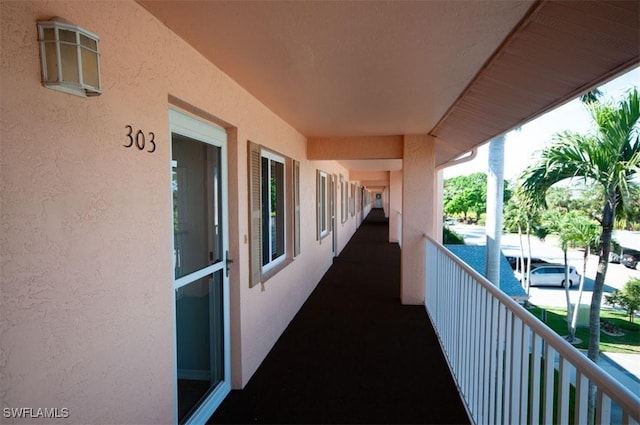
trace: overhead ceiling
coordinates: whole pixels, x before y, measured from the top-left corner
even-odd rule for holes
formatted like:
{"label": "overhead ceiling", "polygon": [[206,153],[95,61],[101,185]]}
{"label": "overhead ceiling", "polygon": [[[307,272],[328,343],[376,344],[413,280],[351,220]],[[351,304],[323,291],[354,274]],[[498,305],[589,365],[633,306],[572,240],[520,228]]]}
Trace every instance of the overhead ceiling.
{"label": "overhead ceiling", "polygon": [[381,170],[390,171],[397,171],[402,170],[402,159],[389,159],[387,160],[342,160],[338,161],[346,168],[353,171],[377,171]]}
{"label": "overhead ceiling", "polygon": [[429,133],[438,138],[436,163],[441,164],[496,136],[541,114],[631,67],[639,62],[640,1],[607,2],[599,1],[562,2],[516,1],[281,1],[184,1],[138,0],[146,9],[287,122],[308,137],[345,137]]}

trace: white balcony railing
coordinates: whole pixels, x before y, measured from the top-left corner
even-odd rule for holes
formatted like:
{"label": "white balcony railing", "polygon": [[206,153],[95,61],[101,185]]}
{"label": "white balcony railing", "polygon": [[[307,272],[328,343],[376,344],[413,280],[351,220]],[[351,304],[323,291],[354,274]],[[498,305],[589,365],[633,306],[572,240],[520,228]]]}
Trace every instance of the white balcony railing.
{"label": "white balcony railing", "polygon": [[588,394],[590,383],[596,387],[595,422],[601,424],[638,424],[640,420],[640,399],[500,290],[433,239],[427,236],[425,305],[455,379],[474,422],[480,424],[550,424],[587,423]]}

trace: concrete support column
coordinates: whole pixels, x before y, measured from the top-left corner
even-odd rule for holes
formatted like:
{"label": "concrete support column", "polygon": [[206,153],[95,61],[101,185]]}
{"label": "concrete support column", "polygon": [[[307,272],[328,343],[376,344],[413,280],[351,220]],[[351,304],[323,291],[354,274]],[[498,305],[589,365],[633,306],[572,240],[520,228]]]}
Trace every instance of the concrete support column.
{"label": "concrete support column", "polygon": [[435,168],[435,142],[433,138],[427,135],[405,135],[403,150],[403,188],[402,205],[403,217],[401,267],[401,304],[419,305],[424,303],[425,295],[424,289],[426,272],[425,262],[426,248],[425,233],[431,236],[436,236],[436,209],[435,204],[437,200],[437,174]]}
{"label": "concrete support column", "polygon": [[389,187],[385,187],[382,193],[383,209],[385,216],[385,218],[389,218],[390,212],[390,194]]}
{"label": "concrete support column", "polygon": [[435,234],[433,236],[438,242],[443,243],[443,235],[444,215],[443,206],[444,186],[444,182],[443,171],[439,170],[436,174],[436,195],[434,205],[434,230]]}
{"label": "concrete support column", "polygon": [[390,211],[389,216],[389,242],[399,242],[398,226],[399,214],[402,213],[402,171],[390,171],[389,198]]}

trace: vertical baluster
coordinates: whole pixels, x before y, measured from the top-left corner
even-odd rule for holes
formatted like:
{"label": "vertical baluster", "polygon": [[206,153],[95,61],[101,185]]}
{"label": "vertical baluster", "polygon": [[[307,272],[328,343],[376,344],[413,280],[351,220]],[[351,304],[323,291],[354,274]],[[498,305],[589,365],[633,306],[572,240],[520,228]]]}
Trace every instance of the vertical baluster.
{"label": "vertical baluster", "polygon": [[514,316],[513,318],[511,347],[512,353],[510,373],[511,380],[510,403],[510,423],[514,424],[519,423],[520,411],[520,393],[521,389],[522,357],[522,321],[518,318]]}
{"label": "vertical baluster", "polygon": [[454,358],[458,355],[455,351],[455,347],[452,341],[454,337],[456,324],[452,319],[452,309],[451,298],[455,297],[456,280],[456,268],[454,263],[447,257],[443,257],[443,269],[446,274],[446,278],[441,285],[441,292],[442,294],[438,302],[443,309],[442,319],[443,321],[443,327],[446,323],[446,342],[449,359],[453,367]]}
{"label": "vertical baluster", "polygon": [[587,423],[588,401],[588,380],[580,371],[576,371],[576,382],[575,405],[575,423],[578,424]]}
{"label": "vertical baluster", "polygon": [[483,344],[484,340],[484,319],[486,312],[484,302],[484,288],[480,285],[476,285],[478,294],[476,308],[476,314],[477,330],[475,355],[477,358],[476,363],[477,365],[474,374],[476,393],[476,405],[478,422],[485,422],[483,414],[483,395],[482,372],[485,366],[483,354],[484,350]]}
{"label": "vertical baluster", "polygon": [[466,357],[465,366],[465,392],[469,406],[469,408],[473,408],[470,406],[471,400],[471,380],[473,356],[472,349],[472,342],[473,335],[471,323],[472,321],[471,315],[472,299],[473,296],[471,279],[467,276],[465,278],[465,285],[468,297],[465,315],[465,335],[466,333],[465,344]]}
{"label": "vertical baluster", "polygon": [[426,296],[428,289],[429,284],[432,280],[434,276],[433,275],[432,264],[434,263],[432,255],[432,244],[428,239],[426,242],[426,256],[425,260],[426,270],[426,275],[425,280],[423,283],[425,291],[425,303],[428,311],[431,311],[431,307],[430,300],[428,296]]}
{"label": "vertical baluster", "polygon": [[454,343],[457,321],[454,316],[455,312],[454,300],[457,300],[457,268],[453,262],[449,261],[447,263],[447,273],[451,280],[449,282],[446,286],[447,292],[446,298],[442,301],[446,306],[446,311],[445,320],[449,324],[447,338],[447,343],[450,350],[451,364],[454,364],[455,358],[459,355],[456,352]]}
{"label": "vertical baluster", "polygon": [[472,341],[473,339],[473,321],[471,313],[471,307],[473,303],[473,286],[470,278],[465,277],[465,285],[467,292],[467,305],[465,317],[465,329],[464,331],[466,335],[465,342],[466,351],[464,360],[465,394],[467,397],[467,405],[470,410],[472,415],[474,414],[473,407],[471,403],[473,395],[472,380],[471,378],[473,365]]}
{"label": "vertical baluster", "polygon": [[546,343],[544,359],[544,373],[543,412],[542,424],[551,425],[553,422],[553,410],[554,388],[554,362],[555,350]]}
{"label": "vertical baluster", "polygon": [[478,371],[481,366],[479,363],[479,331],[480,313],[479,308],[480,300],[479,298],[480,286],[474,282],[473,287],[473,299],[474,301],[472,307],[472,326],[473,330],[472,341],[472,356],[473,360],[471,373],[472,401],[474,417],[477,422],[479,413],[478,404],[478,398],[479,394],[478,385]]}
{"label": "vertical baluster", "polygon": [[519,423],[523,424],[526,423],[527,415],[527,407],[529,403],[529,394],[528,389],[530,388],[529,383],[531,379],[530,371],[531,335],[531,331],[529,327],[522,322],[522,328],[523,332],[522,337],[522,361],[521,384],[519,390],[521,396],[519,405],[520,411]]}
{"label": "vertical baluster", "polygon": [[533,335],[532,350],[532,366],[530,374],[531,378],[530,387],[531,396],[530,401],[530,410],[529,423],[534,424],[540,423],[540,411],[541,387],[540,382],[541,378],[541,370],[542,348],[543,342],[541,337],[534,333]]}
{"label": "vertical baluster", "polygon": [[482,347],[484,359],[483,361],[482,386],[481,392],[483,397],[482,407],[483,415],[483,422],[487,423],[490,413],[490,382],[491,360],[491,350],[493,310],[492,296],[488,291],[484,291],[484,315],[485,319],[484,328],[484,335],[482,341]]}
{"label": "vertical baluster", "polygon": [[490,361],[489,374],[489,387],[488,391],[489,397],[489,410],[488,423],[491,424],[497,423],[496,416],[496,407],[497,387],[496,376],[498,368],[497,364],[498,360],[497,352],[499,345],[499,307],[500,305],[496,297],[491,296],[491,302],[492,306],[491,313],[491,319],[490,328],[491,332],[489,338]]}
{"label": "vertical baluster", "polygon": [[504,422],[504,398],[506,394],[504,384],[504,364],[505,358],[504,354],[506,341],[506,307],[500,303],[498,326],[499,326],[498,333],[499,334],[497,343],[497,359],[496,364],[497,368],[496,375],[496,402],[495,415],[496,413],[495,423],[499,424]]}
{"label": "vertical baluster", "polygon": [[[461,361],[463,355],[462,351],[461,338],[461,325],[462,321],[460,308],[462,303],[461,301],[463,296],[460,271],[459,269],[455,272],[457,273],[456,278],[457,278],[456,283],[456,298],[457,302],[459,303],[458,308],[455,308],[455,321],[456,331],[454,335],[456,356],[455,363],[456,374],[460,379]],[[460,385],[461,380],[458,378],[458,385]]]}
{"label": "vertical baluster", "polygon": [[474,319],[475,323],[476,334],[474,342],[474,355],[475,359],[474,376],[474,384],[476,412],[478,420],[482,417],[482,392],[481,371],[484,367],[482,355],[483,347],[483,318],[485,313],[483,309],[483,296],[484,288],[480,285],[476,283],[476,299]]}
{"label": "vertical baluster", "polygon": [[440,337],[447,350],[446,355],[450,351],[447,342],[447,337],[451,324],[447,322],[446,317],[447,315],[446,306],[443,302],[447,294],[448,290],[447,286],[442,283],[443,282],[448,282],[451,277],[448,268],[448,263],[444,257],[440,255],[438,269],[439,267],[439,273],[444,279],[442,282],[438,282],[437,287],[437,295],[436,300],[438,312],[438,319],[440,323]]}
{"label": "vertical baluster", "polygon": [[461,355],[460,348],[460,329],[461,323],[460,308],[462,293],[461,279],[462,275],[459,266],[455,265],[455,274],[454,272],[455,284],[453,296],[451,302],[451,314],[450,319],[453,325],[452,340],[452,345],[453,349],[456,353],[455,356],[456,372],[459,376]]}
{"label": "vertical baluster", "polygon": [[465,380],[464,381],[464,392],[467,402],[469,401],[468,396],[469,396],[468,377],[468,372],[469,368],[468,364],[470,355],[470,346],[468,342],[470,337],[470,329],[468,316],[471,300],[470,288],[468,284],[468,279],[467,274],[463,272],[464,291],[463,296],[465,299],[465,310],[463,313],[464,320],[461,324],[461,331],[465,337],[461,340],[462,348],[465,352],[464,358],[464,362],[462,366],[464,373]]}
{"label": "vertical baluster", "polygon": [[569,415],[569,388],[570,366],[566,359],[561,356],[559,362],[558,387],[557,408],[558,422],[564,424],[568,423]]}
{"label": "vertical baluster", "polygon": [[464,382],[464,364],[466,356],[464,342],[464,310],[466,309],[465,290],[464,283],[460,275],[459,286],[460,284],[460,304],[458,312],[458,331],[457,340],[459,356],[457,371],[458,369],[459,378],[458,383],[464,395],[465,395],[463,386]]}
{"label": "vertical baluster", "polygon": [[597,389],[596,418],[596,423],[603,425],[609,425],[611,422],[611,399],[604,393],[603,393],[600,388]]}
{"label": "vertical baluster", "polygon": [[[445,347],[446,351],[445,355],[449,356],[451,355],[451,351],[448,338],[450,334],[452,325],[447,319],[449,313],[447,307],[447,303],[446,299],[449,294],[450,290],[449,286],[439,282],[438,285],[438,295],[437,300],[438,308],[440,312],[438,316],[441,323],[441,330],[440,335],[442,342]],[[440,274],[444,278],[443,282],[450,282],[451,277],[449,262],[443,257],[441,257],[439,266]]]}
{"label": "vertical baluster", "polygon": [[[432,296],[431,291],[430,292],[431,287],[438,286],[439,284],[436,279],[439,272],[439,263],[440,259],[439,256],[432,256],[432,260],[428,264],[427,270],[429,270],[436,275],[431,275],[429,279],[425,283],[425,301],[429,304],[429,308],[431,316],[438,326],[437,304]],[[429,246],[433,248],[433,246],[429,241]]]}
{"label": "vertical baluster", "polygon": [[505,421],[509,423],[513,423],[511,416],[511,377],[513,366],[512,367],[513,349],[513,315],[510,310],[506,310],[506,316],[505,343],[504,350],[505,360],[504,369],[505,367],[504,380],[504,404],[503,408]]}

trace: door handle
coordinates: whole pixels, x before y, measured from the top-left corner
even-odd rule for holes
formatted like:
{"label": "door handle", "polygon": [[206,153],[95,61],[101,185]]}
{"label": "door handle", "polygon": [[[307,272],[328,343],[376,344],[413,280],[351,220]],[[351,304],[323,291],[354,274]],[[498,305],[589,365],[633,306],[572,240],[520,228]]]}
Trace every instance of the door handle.
{"label": "door handle", "polygon": [[226,277],[229,277],[230,270],[230,266],[233,262],[233,260],[231,259],[229,259],[229,253],[228,249],[225,253],[225,263]]}

